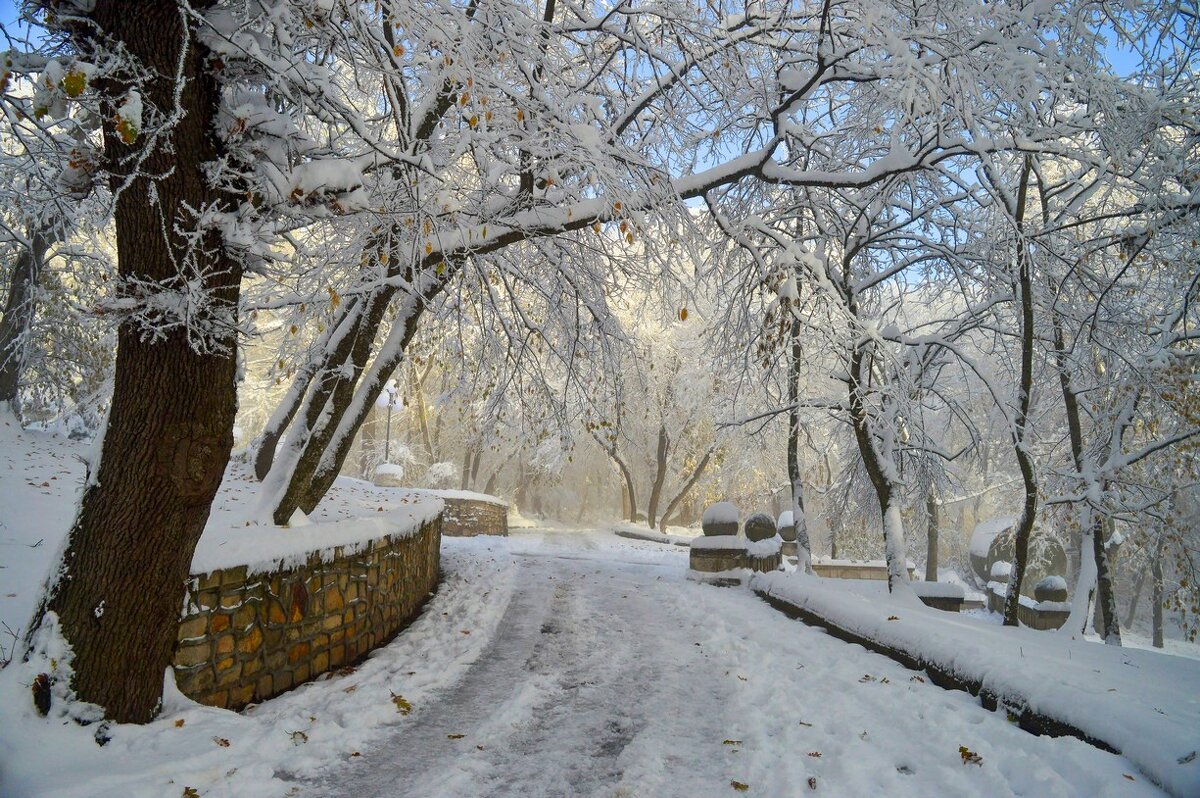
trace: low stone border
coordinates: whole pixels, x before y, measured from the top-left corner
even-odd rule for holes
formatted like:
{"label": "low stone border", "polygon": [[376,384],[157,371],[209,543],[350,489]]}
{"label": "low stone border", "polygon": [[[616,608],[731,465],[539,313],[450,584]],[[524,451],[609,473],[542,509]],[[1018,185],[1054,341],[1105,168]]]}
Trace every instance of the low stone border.
{"label": "low stone border", "polygon": [[442,496],[445,506],[443,517],[443,534],[449,537],[467,537],[481,535],[508,536],[508,508],[506,503]]}
{"label": "low stone border", "polygon": [[183,694],[201,703],[235,710],[281,693],[322,673],[354,662],[388,641],[413,619],[438,583],[441,521],[439,516],[413,532],[385,536],[366,542],[351,554],[339,546],[329,558],[311,553],[304,564],[267,573],[249,574],[246,566],[224,568],[189,578],[174,660],[175,681]]}
{"label": "low stone border", "polygon": [[1121,753],[1110,745],[1087,734],[1073,725],[1034,711],[1008,698],[1002,698],[984,686],[982,682],[956,673],[950,665],[943,665],[892,647],[840,626],[812,612],[762,590],[755,590],[756,594],[768,604],[789,617],[821,629],[837,639],[856,644],[887,657],[912,670],[926,672],[933,683],[942,688],[964,691],[978,698],[983,707],[991,711],[1001,708],[1007,711],[1022,729],[1034,735],[1072,736],[1109,753]]}

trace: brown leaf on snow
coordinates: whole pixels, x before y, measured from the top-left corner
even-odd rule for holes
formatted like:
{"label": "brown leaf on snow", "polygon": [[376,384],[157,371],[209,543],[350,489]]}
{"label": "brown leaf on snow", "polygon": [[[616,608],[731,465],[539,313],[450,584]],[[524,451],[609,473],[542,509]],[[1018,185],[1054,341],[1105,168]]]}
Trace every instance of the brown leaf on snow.
{"label": "brown leaf on snow", "polygon": [[813,751],[806,754],[810,757],[815,758],[821,758],[822,754],[818,751]]}
{"label": "brown leaf on snow", "polygon": [[218,737],[214,736],[213,740],[218,746],[226,748],[230,746],[230,741],[226,738]]}
{"label": "brown leaf on snow", "polygon": [[899,620],[899,617],[894,615],[890,615],[892,616],[888,616],[886,620],[889,621],[894,621]]}
{"label": "brown leaf on snow", "polygon": [[1132,776],[1124,773],[1122,774],[1124,778],[1130,781],[1136,781],[1136,779]]}
{"label": "brown leaf on snow", "polygon": [[749,785],[739,782],[735,780],[731,780],[730,784],[733,789],[739,792],[745,792],[749,790]]}
{"label": "brown leaf on snow", "polygon": [[174,724],[176,728],[178,728],[183,727],[185,723],[185,719],[180,718],[182,719],[177,719]]}
{"label": "brown leaf on snow", "polygon": [[457,740],[462,739],[466,736],[463,734],[448,734],[446,739],[453,740]]}
{"label": "brown leaf on snow", "polygon": [[813,790],[817,790],[817,781],[815,777],[809,777],[807,781],[809,788]]}
{"label": "brown leaf on snow", "polygon": [[982,766],[983,762],[982,758],[976,753],[971,751],[965,746],[960,746],[959,749],[960,756],[964,765],[968,764],[968,763]]}

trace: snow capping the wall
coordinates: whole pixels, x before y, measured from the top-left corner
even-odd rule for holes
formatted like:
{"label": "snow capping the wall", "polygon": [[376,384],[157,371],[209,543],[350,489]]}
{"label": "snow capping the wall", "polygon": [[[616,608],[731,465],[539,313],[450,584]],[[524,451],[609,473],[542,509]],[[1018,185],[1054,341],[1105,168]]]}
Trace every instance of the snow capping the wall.
{"label": "snow capping the wall", "polygon": [[867,598],[824,580],[782,573],[756,574],[749,585],[761,596],[782,601],[856,635],[969,682],[974,682],[1008,706],[1025,709],[1076,729],[1127,757],[1151,780],[1175,796],[1200,796],[1200,668],[1194,660],[1144,650],[1114,647],[1023,628],[999,627],[925,608],[900,604],[886,596]]}

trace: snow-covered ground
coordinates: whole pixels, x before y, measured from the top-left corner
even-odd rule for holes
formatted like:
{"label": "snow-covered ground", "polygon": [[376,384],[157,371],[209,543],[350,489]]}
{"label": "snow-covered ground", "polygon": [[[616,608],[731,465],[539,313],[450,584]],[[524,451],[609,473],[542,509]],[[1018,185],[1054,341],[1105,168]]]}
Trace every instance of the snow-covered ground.
{"label": "snow-covered ground", "polygon": [[1025,707],[1073,727],[1127,755],[1146,774],[1177,795],[1200,796],[1200,667],[1195,660],[1144,650],[1108,646],[1073,638],[1064,632],[1042,632],[978,623],[976,619],[934,610],[896,595],[865,595],[859,585],[779,573],[757,575],[751,583],[753,589],[814,613],[832,626],[855,633],[860,639],[876,641],[983,687],[1016,707]]}
{"label": "snow-covered ground", "polygon": [[[537,530],[507,538],[446,539],[444,585],[415,624],[355,670],[317,681],[241,714],[196,706],[176,696],[161,720],[144,727],[116,726],[103,749],[92,742],[93,729],[35,717],[18,667],[0,673],[0,794],[7,796],[181,796],[189,786],[199,796],[514,796],[695,796],[761,795],[843,795],[1113,796],[1158,794],[1127,761],[1070,738],[1034,738],[961,693],[942,691],[892,662],[786,618],[746,592],[687,583],[685,551],[615,538],[609,531]],[[979,756],[981,762],[964,762],[960,745]]]}
{"label": "snow-covered ground", "polygon": [[[962,693],[944,691],[891,661],[786,618],[743,589],[717,589],[686,581],[687,552],[671,545],[618,538],[609,530],[539,528],[502,537],[444,539],[444,584],[411,627],[361,663],[240,713],[203,707],[170,693],[162,717],[148,726],[110,726],[105,746],[95,744],[96,727],[35,715],[28,689],[34,674],[19,661],[0,672],[0,796],[7,798],[115,796],[414,796],[729,796],[836,795],[1114,796],[1160,794],[1129,761],[1074,740],[1032,737]],[[74,497],[82,472],[79,444],[8,428],[0,421],[0,618],[15,629],[24,624],[74,510]],[[311,519],[318,524],[356,518],[415,517],[429,508],[406,492],[343,479]],[[216,552],[252,519],[256,484],[236,467],[222,487],[206,537]]]}

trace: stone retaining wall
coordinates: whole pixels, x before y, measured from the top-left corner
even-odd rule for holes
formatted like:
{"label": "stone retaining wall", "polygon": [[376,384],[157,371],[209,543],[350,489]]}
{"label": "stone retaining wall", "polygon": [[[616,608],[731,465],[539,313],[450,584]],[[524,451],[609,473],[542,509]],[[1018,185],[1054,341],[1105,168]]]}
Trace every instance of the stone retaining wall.
{"label": "stone retaining wall", "polygon": [[452,537],[463,537],[481,535],[508,536],[507,518],[508,512],[507,505],[484,501],[458,498],[443,498],[445,509],[443,516],[443,534]]}
{"label": "stone retaining wall", "polygon": [[282,692],[326,672],[351,663],[392,638],[417,612],[437,585],[442,521],[437,517],[412,534],[386,536],[364,544],[358,552],[346,553],[338,547],[330,558],[312,554],[304,565],[270,573],[248,574],[245,565],[191,577],[187,586],[184,616],[180,623],[174,666],[177,685],[186,696],[205,704],[236,710]]}

